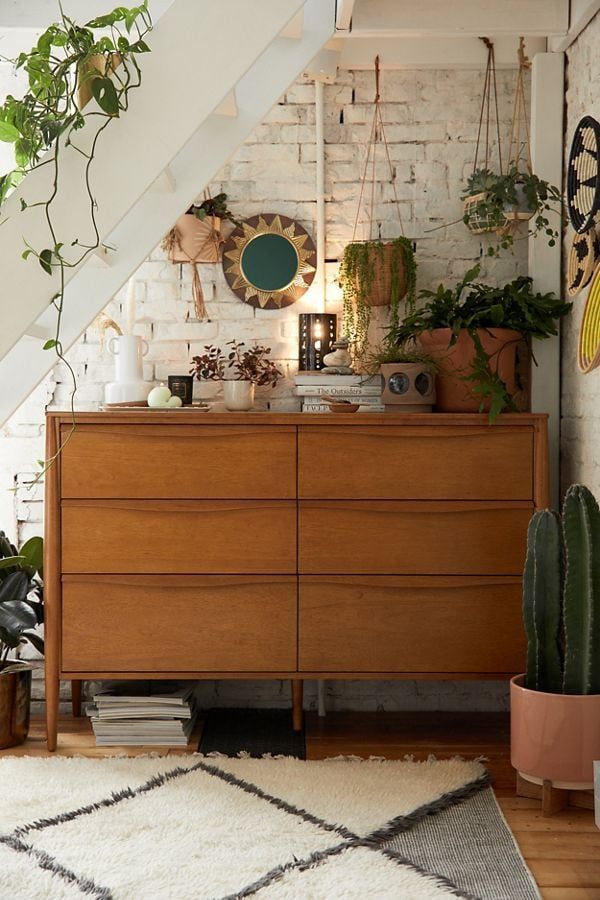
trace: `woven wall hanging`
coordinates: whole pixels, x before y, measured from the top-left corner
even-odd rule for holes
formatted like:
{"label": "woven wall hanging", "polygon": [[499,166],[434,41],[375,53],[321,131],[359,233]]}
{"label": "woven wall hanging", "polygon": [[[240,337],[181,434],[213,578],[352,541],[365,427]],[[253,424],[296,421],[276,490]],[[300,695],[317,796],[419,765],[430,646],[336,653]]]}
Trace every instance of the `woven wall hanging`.
{"label": "woven wall hanging", "polygon": [[570,221],[574,229],[579,233],[585,232],[593,225],[600,206],[600,170],[599,166],[600,144],[600,125],[596,119],[591,116],[584,116],[576,127],[570,150],[567,177],[567,204]]}
{"label": "woven wall hanging", "polygon": [[584,373],[588,373],[600,365],[600,265],[595,271],[585,306],[579,335],[578,356],[579,369]]}
{"label": "woven wall hanging", "polygon": [[567,293],[572,297],[578,294],[590,281],[594,272],[600,254],[598,236],[596,230],[593,226],[589,231],[582,234],[574,233],[568,258],[567,271]]}

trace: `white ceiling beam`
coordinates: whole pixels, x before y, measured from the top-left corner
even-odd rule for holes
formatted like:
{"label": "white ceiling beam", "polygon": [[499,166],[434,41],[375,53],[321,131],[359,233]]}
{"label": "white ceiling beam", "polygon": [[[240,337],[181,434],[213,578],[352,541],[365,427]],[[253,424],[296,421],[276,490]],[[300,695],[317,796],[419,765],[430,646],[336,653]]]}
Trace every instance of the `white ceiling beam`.
{"label": "white ceiling beam", "polygon": [[570,23],[568,33],[562,37],[551,37],[549,41],[549,49],[553,52],[562,52],[568,49],[586,27],[592,19],[600,10],[600,0],[572,0],[570,12]]}
{"label": "white ceiling beam", "polygon": [[[339,52],[338,67],[345,69],[373,69],[374,57],[379,54],[381,69],[481,69],[485,67],[487,51],[484,45],[477,37],[455,37],[451,39],[439,37],[421,38],[408,37],[364,38],[356,41],[335,37],[327,43],[327,48]],[[518,37],[494,37],[496,68],[516,68],[518,64],[517,55]],[[545,38],[528,37],[526,43],[527,55],[532,58],[538,53],[547,51]]]}
{"label": "white ceiling beam", "polygon": [[236,117],[238,114],[238,107],[236,98],[235,89],[232,89],[222,100],[214,110],[214,114],[229,117]]}
{"label": "white ceiling beam", "polygon": [[569,27],[569,0],[463,0],[442,1],[438,0],[419,0],[415,2],[392,0],[357,0],[353,10],[350,38],[365,36],[376,37],[380,36],[461,35],[515,34],[545,36],[566,34]]}
{"label": "white ceiling beam", "polygon": [[300,9],[298,12],[290,21],[280,33],[279,37],[295,40],[301,39],[304,27],[304,10]]}
{"label": "white ceiling beam", "polygon": [[354,7],[355,5],[355,0],[336,0],[336,31],[349,31],[351,25]]}

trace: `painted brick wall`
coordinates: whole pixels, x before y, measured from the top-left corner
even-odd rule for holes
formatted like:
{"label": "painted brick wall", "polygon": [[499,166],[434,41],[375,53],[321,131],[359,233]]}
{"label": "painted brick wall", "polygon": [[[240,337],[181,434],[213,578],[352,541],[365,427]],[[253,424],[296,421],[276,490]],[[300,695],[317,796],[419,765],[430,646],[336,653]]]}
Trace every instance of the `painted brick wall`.
{"label": "painted brick wall", "polygon": [[[600,443],[600,369],[584,376],[577,368],[577,344],[587,289],[574,298],[573,312],[565,321],[563,329],[562,358],[562,480],[564,489],[573,482],[584,483],[600,497],[600,457],[598,450]],[[600,15],[596,15],[567,53],[567,107],[565,153],[567,160],[573,130],[582,115],[591,114],[600,120],[600,96],[597,85],[600,74],[600,58],[598,54],[598,43],[600,39]],[[572,230],[569,225],[565,241],[565,263],[571,240]]]}
{"label": "painted brick wall", "polygon": [[[482,260],[482,277],[491,281],[511,278],[526,271],[525,242],[520,243],[515,253],[494,261],[485,257],[486,240],[470,235],[460,222],[451,228],[430,229],[461,218],[460,185],[472,167],[479,114],[479,77],[471,71],[385,72],[383,82],[383,111],[405,233],[418,240],[418,287],[435,287],[441,280],[458,278],[477,260]],[[200,267],[211,321],[194,322],[189,268],[170,265],[158,248],[136,273],[137,322],[135,330],[151,344],[144,368],[146,379],[165,380],[168,374],[187,371],[189,358],[209,342],[223,343],[232,339],[267,342],[287,376],[275,390],[261,389],[257,397],[261,406],[281,410],[296,409],[291,379],[296,367],[297,313],[312,310],[318,298],[310,291],[300,302],[282,311],[253,310],[230,293],[219,266]],[[315,166],[314,86],[300,82],[291,88],[218,175],[212,188],[227,191],[233,211],[241,217],[272,210],[298,219],[313,235],[315,230]],[[336,84],[325,86],[326,146],[327,258],[336,261],[352,234],[372,114],[373,81],[371,73],[342,71]],[[25,485],[43,452],[43,413],[45,404],[64,409],[69,401],[69,378],[64,366],[60,365],[0,433],[0,520],[6,530],[23,538],[41,530],[42,499],[39,490],[32,494]],[[331,704],[340,707],[371,708],[503,708],[506,703],[505,686],[495,683],[434,684],[358,682],[329,684]],[[85,408],[101,402],[104,384],[112,378],[112,363],[97,329],[90,328],[68,355],[79,380],[77,404]],[[216,700],[223,703],[287,702],[287,684],[204,684],[201,695],[208,705]],[[385,181],[377,186],[377,232],[386,238],[398,234],[398,220],[383,154],[378,157],[377,177]],[[508,134],[515,72],[499,72],[499,96],[504,134]],[[335,261],[327,265],[328,311],[339,311],[340,299]],[[106,308],[109,315],[122,322],[123,289]],[[12,74],[0,65],[0,92],[14,89]],[[367,237],[367,217],[364,208],[359,218],[358,237]],[[386,322],[380,310],[372,332],[378,338]],[[219,388],[196,385],[197,394],[213,395]]]}

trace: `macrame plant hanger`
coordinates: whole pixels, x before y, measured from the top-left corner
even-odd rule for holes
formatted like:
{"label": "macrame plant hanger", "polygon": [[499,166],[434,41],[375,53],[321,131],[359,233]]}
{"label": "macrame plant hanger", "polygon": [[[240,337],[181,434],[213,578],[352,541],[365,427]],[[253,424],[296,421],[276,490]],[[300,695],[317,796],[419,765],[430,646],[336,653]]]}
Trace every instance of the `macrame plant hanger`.
{"label": "macrame plant hanger", "polygon": [[508,169],[515,168],[521,172],[521,164],[524,164],[529,174],[533,174],[530,141],[529,123],[528,121],[524,80],[525,74],[531,67],[531,63],[525,52],[525,45],[524,38],[520,37],[519,41],[518,56],[519,64],[513,104],[513,111],[508,152]]}
{"label": "macrame plant hanger", "polygon": [[378,54],[374,60],[375,80],[375,88],[374,107],[370,134],[364,167],[352,237],[352,243],[356,242],[356,236],[366,183],[369,176],[369,163],[371,167],[371,190],[368,214],[369,218],[369,236],[365,239],[369,241],[381,239],[381,226],[379,225],[375,235],[375,184],[377,147],[378,143],[383,144],[394,196],[394,202],[399,222],[400,234],[404,237],[404,228],[397,193],[395,174],[395,170],[392,164],[381,108],[380,79],[380,60]]}
{"label": "macrame plant hanger", "polygon": [[[482,131],[484,131],[484,160],[483,168],[488,170],[491,162],[491,142],[490,135],[492,114],[495,118],[495,122],[499,169],[496,174],[503,175],[503,169],[500,134],[500,130],[494,44],[486,37],[479,38],[485,45],[488,51],[478,129],[473,170],[473,174],[478,170],[479,155],[482,138]],[[494,109],[492,113],[492,101]]]}

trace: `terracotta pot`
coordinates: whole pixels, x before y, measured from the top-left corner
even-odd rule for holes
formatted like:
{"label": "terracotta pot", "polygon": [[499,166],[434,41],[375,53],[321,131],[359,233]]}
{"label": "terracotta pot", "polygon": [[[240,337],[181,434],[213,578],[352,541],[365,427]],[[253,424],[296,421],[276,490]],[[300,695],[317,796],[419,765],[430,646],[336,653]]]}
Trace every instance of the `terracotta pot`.
{"label": "terracotta pot", "polygon": [[[475,355],[475,347],[469,333],[465,330],[461,331],[455,344],[450,346],[452,334],[451,329],[445,328],[422,333],[419,339],[424,351],[439,363],[440,369],[436,377],[436,410],[443,412],[478,412],[481,405],[481,398],[472,392],[473,383],[460,380],[472,372]],[[513,330],[498,328],[476,330],[482,345],[490,359],[491,370],[497,372],[506,385],[509,392],[513,397],[517,392],[516,361],[517,346],[524,340],[520,333]],[[486,412],[489,408],[489,402],[482,406]]]}
{"label": "terracotta pot", "polygon": [[[370,289],[365,297],[365,304],[372,307],[389,305],[392,291],[392,260],[396,249],[393,243],[384,241],[382,252],[375,243],[366,242],[369,249],[369,255],[373,265],[373,277]],[[399,253],[397,278],[398,282],[398,296],[401,300],[407,292],[406,268],[404,260],[404,252]],[[362,288],[358,287],[359,294]]]}
{"label": "terracotta pot", "polygon": [[0,668],[0,750],[23,743],[28,735],[29,727],[31,687],[32,670],[29,664],[10,661],[6,664],[7,672]]}
{"label": "terracotta pot", "polygon": [[379,369],[383,380],[383,387],[381,402],[386,406],[386,411],[399,412],[430,412],[435,401],[435,378],[428,366],[421,363],[413,363],[399,362],[382,364]]}
{"label": "terracotta pot", "polygon": [[555,787],[573,789],[590,789],[593,785],[593,760],[600,760],[600,694],[588,695],[557,694],[531,690],[524,687],[524,674],[511,679],[510,690],[511,718],[511,763],[523,777],[538,784],[549,779]]}

